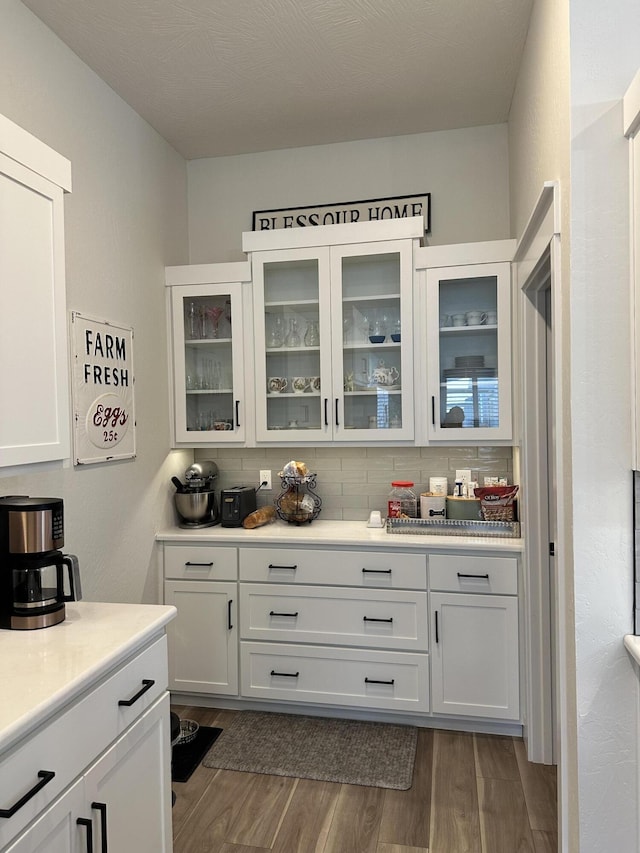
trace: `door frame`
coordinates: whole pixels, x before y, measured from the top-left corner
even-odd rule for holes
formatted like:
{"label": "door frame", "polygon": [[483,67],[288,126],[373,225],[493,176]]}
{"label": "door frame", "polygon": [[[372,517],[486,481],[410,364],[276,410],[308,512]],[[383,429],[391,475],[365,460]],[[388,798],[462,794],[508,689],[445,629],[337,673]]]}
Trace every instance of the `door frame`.
{"label": "door frame", "polygon": [[[562,532],[565,500],[562,477],[558,476],[555,484],[547,484],[547,443],[546,402],[541,406],[540,394],[546,394],[546,326],[543,309],[544,291],[550,284],[553,316],[552,343],[554,354],[553,377],[553,407],[555,415],[554,467],[559,474],[562,470],[562,356],[561,331],[563,327],[561,293],[560,190],[558,182],[545,182],[532,214],[518,243],[514,258],[514,282],[520,328],[519,362],[521,378],[519,420],[521,475],[523,485],[522,518],[525,533],[524,564],[524,588],[525,678],[526,687],[524,733],[529,761],[549,764],[561,761],[563,735],[567,730],[566,710],[561,706],[553,707],[553,673],[558,700],[564,695],[567,678],[564,649],[566,603],[564,592],[565,562],[562,543],[557,543],[555,559],[555,586],[532,568],[548,561],[549,531],[547,508],[547,487],[556,489],[556,528]],[[555,587],[557,621],[552,637],[551,596]]]}

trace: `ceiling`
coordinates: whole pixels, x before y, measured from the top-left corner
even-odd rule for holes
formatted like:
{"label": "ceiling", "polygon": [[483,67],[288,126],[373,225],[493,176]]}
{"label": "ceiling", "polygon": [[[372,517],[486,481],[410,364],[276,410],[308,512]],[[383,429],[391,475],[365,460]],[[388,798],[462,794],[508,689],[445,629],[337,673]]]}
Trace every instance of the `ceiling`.
{"label": "ceiling", "polygon": [[533,0],[22,0],[28,7],[186,159],[227,155],[501,123],[507,121]]}

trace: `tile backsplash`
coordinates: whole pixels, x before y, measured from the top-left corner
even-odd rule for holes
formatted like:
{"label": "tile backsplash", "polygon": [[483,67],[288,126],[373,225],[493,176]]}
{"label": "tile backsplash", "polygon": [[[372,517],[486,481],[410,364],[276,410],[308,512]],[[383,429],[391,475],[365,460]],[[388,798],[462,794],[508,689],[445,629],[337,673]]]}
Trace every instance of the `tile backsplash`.
{"label": "tile backsplash", "polygon": [[221,470],[216,485],[218,489],[239,485],[258,485],[260,469],[272,470],[273,492],[258,491],[258,507],[271,503],[280,494],[280,482],[277,476],[287,462],[293,459],[304,461],[317,476],[316,492],[322,500],[321,518],[335,520],[366,520],[371,510],[380,510],[385,516],[387,498],[393,479],[413,480],[416,493],[427,491],[430,476],[446,476],[449,481],[449,494],[452,490],[456,469],[471,469],[473,478],[482,483],[485,476],[506,477],[511,484],[513,476],[513,447],[507,447],[306,447],[280,448],[232,448],[196,449],[195,460],[213,459]]}

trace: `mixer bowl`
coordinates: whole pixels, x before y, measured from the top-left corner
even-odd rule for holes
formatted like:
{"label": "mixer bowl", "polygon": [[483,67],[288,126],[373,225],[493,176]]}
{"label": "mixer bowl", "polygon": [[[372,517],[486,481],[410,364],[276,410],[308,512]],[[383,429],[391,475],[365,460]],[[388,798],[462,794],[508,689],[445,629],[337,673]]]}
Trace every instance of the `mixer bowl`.
{"label": "mixer bowl", "polygon": [[187,492],[175,493],[174,498],[177,511],[182,520],[190,524],[205,523],[214,520],[216,514],[215,511],[216,504],[214,491],[199,491],[197,492]]}

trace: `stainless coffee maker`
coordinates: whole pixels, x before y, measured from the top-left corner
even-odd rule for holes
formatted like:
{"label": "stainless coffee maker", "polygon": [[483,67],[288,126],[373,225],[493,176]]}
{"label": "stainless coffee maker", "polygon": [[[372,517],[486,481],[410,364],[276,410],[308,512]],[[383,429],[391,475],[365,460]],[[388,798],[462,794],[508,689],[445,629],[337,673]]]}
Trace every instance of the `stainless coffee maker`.
{"label": "stainless coffee maker", "polygon": [[23,630],[49,627],[65,620],[65,601],[81,600],[81,591],[78,562],[74,555],[63,555],[59,549],[64,545],[64,522],[63,501],[58,498],[43,498],[23,496],[0,496],[0,627]]}

